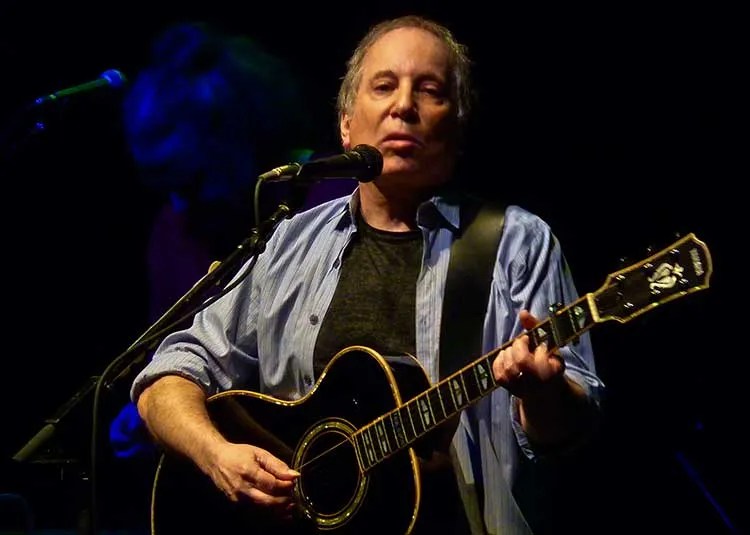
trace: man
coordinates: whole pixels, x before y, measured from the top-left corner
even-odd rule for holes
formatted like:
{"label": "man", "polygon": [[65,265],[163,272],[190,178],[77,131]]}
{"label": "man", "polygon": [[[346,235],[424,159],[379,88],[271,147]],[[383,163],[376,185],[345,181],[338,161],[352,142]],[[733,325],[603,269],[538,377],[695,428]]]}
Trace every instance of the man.
{"label": "man", "polygon": [[[419,17],[402,17],[373,27],[352,55],[338,98],[341,140],[345,149],[368,143],[383,153],[383,173],[374,181],[361,184],[353,195],[298,214],[278,227],[250,275],[232,292],[197,316],[191,329],[170,335],[134,383],[132,395],[152,435],[167,448],[190,459],[232,501],[246,500],[284,515],[293,509],[292,493],[299,471],[258,445],[228,442],[213,424],[206,406],[207,397],[228,389],[251,389],[281,400],[299,400],[309,393],[331,357],[347,346],[364,345],[384,355],[414,354],[432,382],[439,379],[439,326],[451,244],[460,221],[457,204],[439,195],[454,173],[469,107],[469,61],[465,50],[446,28]],[[546,522],[540,506],[550,460],[570,453],[589,436],[596,420],[598,383],[588,336],[556,353],[540,343],[532,352],[523,330],[532,328],[552,303],[573,301],[577,296],[557,241],[543,220],[512,205],[506,211],[484,323],[483,345],[487,351],[518,337],[492,361],[492,374],[500,387],[461,414],[449,451],[458,486],[455,508],[445,508],[445,500],[428,498],[419,510],[418,533],[442,528],[441,532],[527,533]],[[425,470],[427,478],[444,469]]]}

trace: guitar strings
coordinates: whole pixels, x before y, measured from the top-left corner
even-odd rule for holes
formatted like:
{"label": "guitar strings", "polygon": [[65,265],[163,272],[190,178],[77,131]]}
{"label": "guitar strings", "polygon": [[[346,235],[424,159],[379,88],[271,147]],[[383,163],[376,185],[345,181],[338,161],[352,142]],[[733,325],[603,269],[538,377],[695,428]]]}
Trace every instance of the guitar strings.
{"label": "guitar strings", "polygon": [[298,471],[299,471],[324,456],[330,453],[334,450],[347,443],[350,442],[355,450],[356,452],[356,446],[353,440],[350,440],[351,437],[347,437],[346,439],[339,443],[334,445],[308,460],[308,461],[297,467]]}

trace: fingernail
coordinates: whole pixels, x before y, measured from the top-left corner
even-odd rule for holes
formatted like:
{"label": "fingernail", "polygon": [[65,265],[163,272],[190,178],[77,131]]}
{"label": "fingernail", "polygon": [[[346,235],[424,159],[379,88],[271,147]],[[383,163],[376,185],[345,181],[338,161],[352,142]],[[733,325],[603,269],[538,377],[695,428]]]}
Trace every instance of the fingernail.
{"label": "fingernail", "polygon": [[287,471],[292,475],[296,477],[300,476],[302,474],[296,470],[290,469]]}

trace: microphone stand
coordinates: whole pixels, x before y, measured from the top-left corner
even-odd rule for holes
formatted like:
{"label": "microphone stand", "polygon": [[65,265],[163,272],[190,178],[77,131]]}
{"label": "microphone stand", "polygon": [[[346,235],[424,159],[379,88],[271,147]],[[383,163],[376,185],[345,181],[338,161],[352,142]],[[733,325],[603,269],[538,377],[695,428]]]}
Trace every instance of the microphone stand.
{"label": "microphone stand", "polygon": [[103,389],[110,390],[120,379],[129,376],[133,367],[141,363],[169,332],[198,310],[193,304],[202,301],[215,288],[223,289],[226,284],[249,259],[256,257],[264,251],[268,240],[281,221],[292,217],[304,203],[310,184],[300,182],[292,185],[288,199],[282,201],[270,216],[259,224],[243,242],[225,259],[205,275],[162,316],[141,335],[133,344],[110,363],[99,377],[93,377],[58,410],[53,418],[45,420],[45,425],[12,457],[15,462],[25,462],[33,457],[56,435],[58,426],[64,419],[89,393],[94,392],[89,475],[90,496],[89,510],[82,513],[82,533],[95,534],[97,529],[97,481],[96,477],[97,459],[97,426],[101,393]]}
{"label": "microphone stand", "polygon": [[224,287],[227,282],[247,260],[262,253],[271,234],[283,219],[291,218],[299,207],[287,201],[282,201],[271,216],[257,228],[252,230],[251,235],[245,240],[224,260],[206,274],[159,319],[150,327],[123,353],[114,359],[100,377],[100,386],[111,389],[120,378],[127,376],[133,366],[140,363],[150,351],[155,348],[171,329],[183,321],[181,314],[190,309],[197,300],[206,296],[210,290]]}

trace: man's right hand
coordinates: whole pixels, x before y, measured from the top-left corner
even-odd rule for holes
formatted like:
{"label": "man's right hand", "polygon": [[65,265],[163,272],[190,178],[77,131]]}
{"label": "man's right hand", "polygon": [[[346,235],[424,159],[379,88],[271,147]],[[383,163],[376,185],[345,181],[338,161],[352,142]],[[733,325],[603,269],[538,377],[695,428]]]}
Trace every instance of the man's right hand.
{"label": "man's right hand", "polygon": [[137,402],[139,412],[154,438],[166,448],[193,460],[198,466],[230,500],[235,502],[248,499],[254,503],[280,512],[282,517],[287,517],[293,508],[292,493],[294,482],[299,474],[266,450],[252,445],[231,443],[225,439],[211,421],[206,406],[206,395],[196,383],[183,377],[174,375],[161,377],[143,391]]}
{"label": "man's right hand", "polygon": [[255,504],[268,507],[286,516],[293,506],[292,493],[294,482],[299,475],[297,471],[291,469],[282,461],[264,449],[250,445],[225,442],[212,452],[210,461],[202,468],[211,478],[215,484],[231,501],[236,502],[249,498]]}

